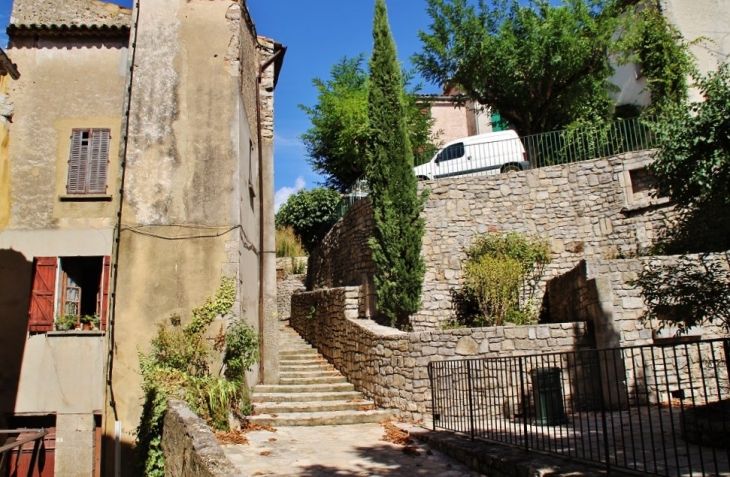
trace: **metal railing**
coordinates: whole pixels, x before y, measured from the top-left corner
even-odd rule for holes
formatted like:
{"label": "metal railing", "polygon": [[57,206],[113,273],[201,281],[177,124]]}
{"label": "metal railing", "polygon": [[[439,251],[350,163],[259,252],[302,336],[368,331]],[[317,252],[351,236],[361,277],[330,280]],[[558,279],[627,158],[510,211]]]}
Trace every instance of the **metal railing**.
{"label": "metal railing", "polygon": [[485,359],[437,361],[429,363],[434,428],[466,433],[473,438],[481,438],[522,447],[526,450],[539,450],[602,464],[608,470],[614,467],[665,476],[707,476],[730,475],[730,377],[727,370],[730,357],[730,338],[668,345],[643,346]]}
{"label": "metal railing", "polygon": [[638,118],[632,118],[586,126],[525,136],[521,139],[532,167],[535,168],[583,161],[625,153],[654,148],[657,144],[656,137],[648,126],[649,120]]}
{"label": "metal railing", "polygon": [[39,429],[28,429],[0,430],[0,470],[8,470],[8,475],[15,475],[12,469],[5,469],[11,464],[10,454],[15,451],[18,457],[15,460],[15,465],[21,465],[21,455],[25,453],[24,445],[32,444],[32,448],[29,461],[23,465],[27,466],[28,475],[40,475],[45,463],[43,450],[44,442],[44,437],[49,434],[45,428]]}
{"label": "metal railing", "polygon": [[[632,118],[593,125],[543,133],[498,141],[473,144],[469,146],[474,154],[483,160],[471,158],[467,160],[467,151],[461,150],[465,158],[460,162],[459,158],[442,161],[438,166],[432,166],[429,173],[436,179],[460,176],[481,176],[522,169],[526,167],[536,168],[585,161],[635,151],[650,149],[657,146],[657,141],[649,126],[650,119]],[[356,202],[367,196],[369,192],[366,178],[362,177],[355,182],[342,197],[338,206],[340,218]],[[525,154],[520,153],[523,145]]]}

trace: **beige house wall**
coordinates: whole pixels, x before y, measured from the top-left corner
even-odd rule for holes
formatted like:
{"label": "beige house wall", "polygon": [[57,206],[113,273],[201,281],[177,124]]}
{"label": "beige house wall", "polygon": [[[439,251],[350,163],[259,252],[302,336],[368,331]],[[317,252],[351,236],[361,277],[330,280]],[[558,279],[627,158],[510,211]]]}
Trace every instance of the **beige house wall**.
{"label": "beige house wall", "polygon": [[434,123],[431,130],[433,135],[437,136],[437,143],[444,144],[454,140],[469,136],[491,132],[492,130],[489,112],[476,109],[472,103],[457,108],[454,103],[445,99],[436,99],[430,102],[430,107],[431,113]]}
{"label": "beige house wall", "polygon": [[697,42],[691,46],[691,51],[695,55],[699,71],[703,74],[717,69],[718,64],[727,61],[730,54],[730,2],[723,0],[695,0],[691,1],[681,0],[660,0],[666,18],[680,30],[687,42]]}
{"label": "beige house wall", "polygon": [[[255,81],[260,61],[254,29],[236,3],[177,0],[147,0],[139,13],[131,102],[120,241],[118,251],[118,272],[114,327],[114,365],[112,384],[116,406],[113,410],[122,426],[123,453],[133,446],[143,398],[137,351],[148,351],[158,323],[175,313],[188,320],[192,308],[200,305],[219,288],[221,276],[234,277],[239,288],[234,312],[258,328],[259,300],[260,195],[257,133]],[[256,369],[247,377],[251,386],[261,379]],[[108,418],[105,428],[107,436],[113,436],[114,423]],[[123,465],[122,474],[131,475],[131,469]],[[124,455],[121,462],[130,462],[129,456]]]}

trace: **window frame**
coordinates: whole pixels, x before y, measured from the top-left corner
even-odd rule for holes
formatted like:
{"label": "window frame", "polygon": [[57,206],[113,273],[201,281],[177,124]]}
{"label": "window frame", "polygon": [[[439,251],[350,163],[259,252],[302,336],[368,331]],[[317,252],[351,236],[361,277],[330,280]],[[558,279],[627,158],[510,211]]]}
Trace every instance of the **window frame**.
{"label": "window frame", "polygon": [[112,137],[110,128],[72,128],[70,139],[67,174],[65,190],[68,197],[78,197],[106,195],[108,190],[109,166],[110,162],[109,157]]}

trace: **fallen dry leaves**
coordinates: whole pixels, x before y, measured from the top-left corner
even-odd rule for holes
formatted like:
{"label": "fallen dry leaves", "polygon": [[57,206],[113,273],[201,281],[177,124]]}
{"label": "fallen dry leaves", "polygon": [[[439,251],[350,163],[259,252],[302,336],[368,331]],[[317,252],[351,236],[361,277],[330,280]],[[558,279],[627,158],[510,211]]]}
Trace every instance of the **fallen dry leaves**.
{"label": "fallen dry leaves", "polygon": [[385,433],[383,437],[379,440],[393,443],[406,446],[412,443],[412,439],[410,438],[407,432],[394,425],[391,421],[386,419],[379,423],[384,427]]}
{"label": "fallen dry leaves", "polygon": [[248,438],[245,436],[243,431],[230,430],[232,431],[216,431],[215,436],[217,440],[220,444],[248,444]]}

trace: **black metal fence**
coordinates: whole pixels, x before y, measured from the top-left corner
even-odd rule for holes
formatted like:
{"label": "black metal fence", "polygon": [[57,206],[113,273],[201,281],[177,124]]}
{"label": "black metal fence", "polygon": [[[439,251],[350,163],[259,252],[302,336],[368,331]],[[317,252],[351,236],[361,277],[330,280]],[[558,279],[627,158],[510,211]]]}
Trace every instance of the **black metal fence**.
{"label": "black metal fence", "polygon": [[644,346],[486,359],[436,361],[429,364],[432,398],[434,428],[461,432],[476,437],[601,463],[609,470],[614,467],[667,476],[730,476],[730,378],[728,371],[730,340],[723,339],[665,345]]}

